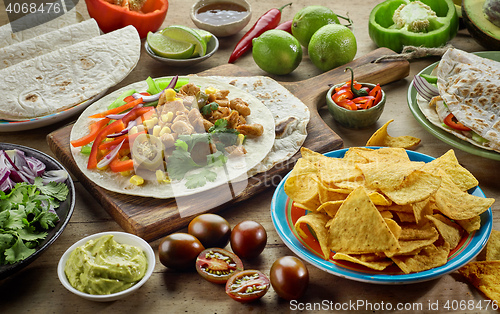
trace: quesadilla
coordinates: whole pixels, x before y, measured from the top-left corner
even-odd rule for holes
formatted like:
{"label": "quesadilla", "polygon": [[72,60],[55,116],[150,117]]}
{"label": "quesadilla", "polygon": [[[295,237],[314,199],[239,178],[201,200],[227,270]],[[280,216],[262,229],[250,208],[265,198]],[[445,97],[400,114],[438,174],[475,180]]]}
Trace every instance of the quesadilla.
{"label": "quesadilla", "polygon": [[40,117],[67,109],[83,102],[95,96],[118,83],[126,77],[136,65],[140,56],[141,42],[137,30],[131,25],[116,31],[68,46],[46,54],[30,59],[0,70],[0,88],[3,92],[3,100],[0,109],[0,119],[13,121]]}
{"label": "quesadilla", "polygon": [[463,140],[467,141],[476,146],[489,150],[500,152],[500,80],[500,62],[488,59],[450,47],[443,56],[435,71],[439,96],[434,97],[430,103],[417,96],[419,108],[431,123]]}
{"label": "quesadilla", "polygon": [[56,30],[1,48],[0,49],[0,69],[3,69],[26,60],[75,44],[96,37],[100,35],[100,31],[96,21],[93,18],[79,23],[69,25],[60,29]]}
{"label": "quesadilla", "polygon": [[[163,92],[156,107],[146,106],[137,108],[145,112],[129,130],[122,130],[127,136],[127,144],[131,153],[127,160],[133,160],[133,169],[126,175],[121,167],[117,172],[110,163],[109,168],[90,166],[92,155],[82,154],[82,147],[71,147],[72,154],[79,169],[94,183],[107,190],[123,194],[164,199],[191,195],[205,191],[229,182],[236,183],[246,179],[247,172],[261,162],[267,155],[273,146],[275,137],[275,126],[273,117],[269,109],[255,97],[231,85],[222,83],[218,80],[196,76],[181,78],[189,80],[188,88],[182,87],[174,97],[169,90]],[[73,127],[70,137],[72,142],[89,134],[89,127],[103,111],[121,95],[128,91],[145,92],[148,88],[147,81],[142,81],[122,88],[98,100],[84,111]],[[103,149],[106,143],[96,139],[91,146]],[[214,100],[210,102],[211,96],[204,99],[204,95],[214,95]],[[200,149],[206,152],[196,159],[194,155],[200,155]],[[205,103],[200,107],[200,99]]]}

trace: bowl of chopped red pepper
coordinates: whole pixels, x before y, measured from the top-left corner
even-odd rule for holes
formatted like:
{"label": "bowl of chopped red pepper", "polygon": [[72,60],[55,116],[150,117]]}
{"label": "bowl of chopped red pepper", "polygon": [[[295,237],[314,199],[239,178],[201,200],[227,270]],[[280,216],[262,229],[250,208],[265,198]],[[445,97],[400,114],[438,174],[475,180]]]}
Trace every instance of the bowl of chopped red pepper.
{"label": "bowl of chopped red pepper", "polygon": [[167,0],[85,0],[88,12],[91,18],[94,18],[103,32],[106,33],[122,28],[129,25],[133,25],[137,30],[141,38],[146,37],[149,31],[154,32],[158,30],[164,21],[167,13],[169,4]]}
{"label": "bowl of chopped red pepper", "polygon": [[352,79],[350,81],[332,86],[328,91],[326,97],[328,109],[334,120],[344,127],[356,129],[366,128],[374,124],[379,118],[383,111],[386,100],[385,92],[381,89],[380,84],[360,83]]}

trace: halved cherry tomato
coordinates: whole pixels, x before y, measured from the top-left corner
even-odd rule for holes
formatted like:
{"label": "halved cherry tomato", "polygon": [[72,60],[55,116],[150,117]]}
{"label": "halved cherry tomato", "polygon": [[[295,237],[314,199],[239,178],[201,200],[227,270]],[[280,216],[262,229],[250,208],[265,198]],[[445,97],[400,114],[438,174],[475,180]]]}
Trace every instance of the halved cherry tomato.
{"label": "halved cherry tomato", "polygon": [[243,264],[240,258],[231,252],[220,248],[212,248],[202,251],[198,256],[196,262],[196,270],[203,278],[213,283],[220,284],[225,284],[232,275],[243,270]]}
{"label": "halved cherry tomato", "polygon": [[444,119],[444,123],[448,126],[456,130],[465,131],[470,131],[471,129],[464,125],[456,119],[456,117],[451,113]]}
{"label": "halved cherry tomato", "polygon": [[258,299],[265,295],[269,289],[270,285],[270,280],[264,274],[259,271],[255,270],[245,270],[235,274],[229,278],[226,284],[225,290],[228,295],[235,300],[244,303],[253,301]]}

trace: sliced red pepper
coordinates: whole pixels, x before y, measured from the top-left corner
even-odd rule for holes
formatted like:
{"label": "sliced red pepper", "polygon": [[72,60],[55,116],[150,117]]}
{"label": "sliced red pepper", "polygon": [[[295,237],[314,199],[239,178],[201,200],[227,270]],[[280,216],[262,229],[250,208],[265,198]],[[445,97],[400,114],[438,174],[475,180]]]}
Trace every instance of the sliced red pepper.
{"label": "sliced red pepper", "polygon": [[336,102],[339,102],[345,99],[352,99],[353,97],[353,93],[348,89],[340,89],[339,91],[335,93],[332,97],[332,100]]}
{"label": "sliced red pepper", "polygon": [[359,109],[367,109],[373,106],[373,101],[374,103],[375,97],[373,96],[361,96],[363,97],[358,97],[353,99],[352,101],[356,104]]}
{"label": "sliced red pepper", "polygon": [[374,103],[373,101],[373,106],[375,106],[381,101],[382,97],[382,91],[380,85],[381,84],[377,84],[369,93],[370,96],[374,96],[375,98]]}
{"label": "sliced red pepper", "polygon": [[348,99],[345,99],[335,104],[339,105],[339,106],[349,110],[357,110],[357,106],[356,105],[353,101]]}
{"label": "sliced red pepper", "polygon": [[103,118],[111,114],[119,114],[124,112],[129,109],[130,109],[143,102],[142,98],[140,98],[136,99],[131,96],[129,96],[124,99],[125,102],[128,97],[132,97],[133,100],[121,106],[111,109],[107,110],[103,112],[92,115],[90,118]]}
{"label": "sliced red pepper", "polygon": [[451,112],[444,120],[443,122],[448,126],[456,130],[463,131],[469,131],[472,130],[468,127],[464,125],[456,119],[456,118]]}
{"label": "sliced red pepper", "polygon": [[80,147],[88,144],[92,142],[96,137],[99,131],[105,126],[109,123],[110,119],[106,118],[91,123],[89,127],[91,132],[87,135],[81,138],[70,142],[73,147]]}
{"label": "sliced red pepper", "polygon": [[[335,88],[336,93],[342,89],[349,89],[349,91],[351,87],[350,86],[351,81],[349,80],[343,85]],[[361,89],[362,87],[363,86],[355,81],[353,83],[353,87],[356,89]]]}
{"label": "sliced red pepper", "polygon": [[87,166],[88,169],[95,169],[101,156],[100,157],[100,152],[99,147],[106,136],[113,133],[117,133],[123,130],[130,121],[135,119],[147,113],[154,109],[151,107],[135,107],[121,119],[114,122],[110,124],[101,130],[97,135],[92,146]]}
{"label": "sliced red pepper", "polygon": [[[136,99],[131,95],[126,97],[123,100],[128,103],[129,102],[133,101]],[[149,96],[151,95],[147,92],[141,92],[140,94],[144,96]]]}
{"label": "sliced red pepper", "polygon": [[133,171],[134,169],[134,164],[132,159],[123,160],[118,156],[116,156],[111,162],[109,166],[110,170],[114,172],[120,172]]}

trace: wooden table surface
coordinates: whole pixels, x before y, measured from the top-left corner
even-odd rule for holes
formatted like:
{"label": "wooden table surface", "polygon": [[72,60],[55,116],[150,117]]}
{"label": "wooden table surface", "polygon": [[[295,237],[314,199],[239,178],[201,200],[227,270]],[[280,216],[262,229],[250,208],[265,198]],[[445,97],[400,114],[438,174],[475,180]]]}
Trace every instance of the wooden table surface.
{"label": "wooden table surface", "polygon": [[[394,313],[404,312],[408,309],[419,309],[423,312],[454,312],[444,306],[472,301],[477,308],[467,312],[489,312],[478,308],[486,305],[484,296],[471,286],[456,272],[428,282],[406,285],[376,285],[348,280],[327,273],[309,264],[310,284],[304,297],[295,303],[280,299],[272,289],[259,301],[249,304],[241,304],[230,299],[222,287],[209,284],[195,272],[178,272],[167,269],[158,260],[154,273],[148,282],[129,298],[109,303],[98,303],[85,300],[67,291],[59,282],[56,272],[57,263],[63,252],[77,240],[94,233],[122,229],[76,180],[76,208],[69,224],[55,243],[35,261],[19,273],[0,281],[0,311],[6,313],[35,312],[44,313],[80,312],[85,313],[97,312],[146,313],[151,312],[174,313],[294,312],[303,309],[334,310],[340,306],[346,312],[370,312],[374,309],[392,309]],[[411,135],[421,138],[423,142],[414,150],[433,156],[440,156],[452,147],[434,137],[419,124],[410,112],[406,98],[408,88],[412,77],[426,66],[439,59],[435,57],[411,61],[410,75],[405,79],[383,86],[388,96],[385,110],[376,126],[363,130],[349,130],[336,125],[324,108],[320,110],[325,121],[344,141],[344,147],[363,146],[372,133],[390,118],[396,120],[389,126],[389,132],[392,136]],[[245,262],[246,269],[259,269],[267,275],[273,262],[279,257],[293,254],[280,239],[271,221],[270,204],[275,187],[271,187],[255,197],[220,212],[233,226],[245,219],[259,221],[268,232],[268,243],[262,255],[257,259]],[[239,39],[264,12],[271,8],[283,6],[284,2],[275,0],[261,1],[251,0],[253,17],[249,25],[237,35],[220,39],[220,49],[212,58],[200,64],[187,68],[174,68],[163,65],[149,57],[143,49],[139,63],[132,73],[112,90],[146,78],[178,74],[182,75],[200,72],[226,63],[233,48]],[[295,0],[292,6],[283,10],[282,21],[292,19],[295,13],[306,6],[314,4],[327,6],[340,15],[348,14],[355,21],[352,29],[357,39],[358,47],[357,58],[377,48],[368,35],[368,17],[371,10],[380,1],[370,0],[309,1]],[[480,157],[455,149],[459,161],[478,178],[480,185],[487,197],[500,199],[500,184],[497,177],[500,162]],[[12,143],[29,146],[54,156],[46,141],[46,135],[74,121],[74,117],[51,126],[17,133],[0,133],[0,142]],[[189,17],[190,8],[194,0],[172,0],[163,27],[175,24],[180,24],[195,27]],[[273,78],[279,81],[300,81],[322,73],[314,67],[305,52],[303,61],[292,74]],[[471,38],[466,30],[461,30],[456,38],[450,42],[456,47],[470,52],[485,50]],[[235,63],[256,75],[266,75],[253,61],[251,54],[247,54]],[[500,201],[492,206],[494,229],[500,229]],[[80,1],[76,8],[88,19],[84,1]],[[8,22],[4,8],[0,12],[0,25]],[[160,239],[150,243],[156,252]]]}

